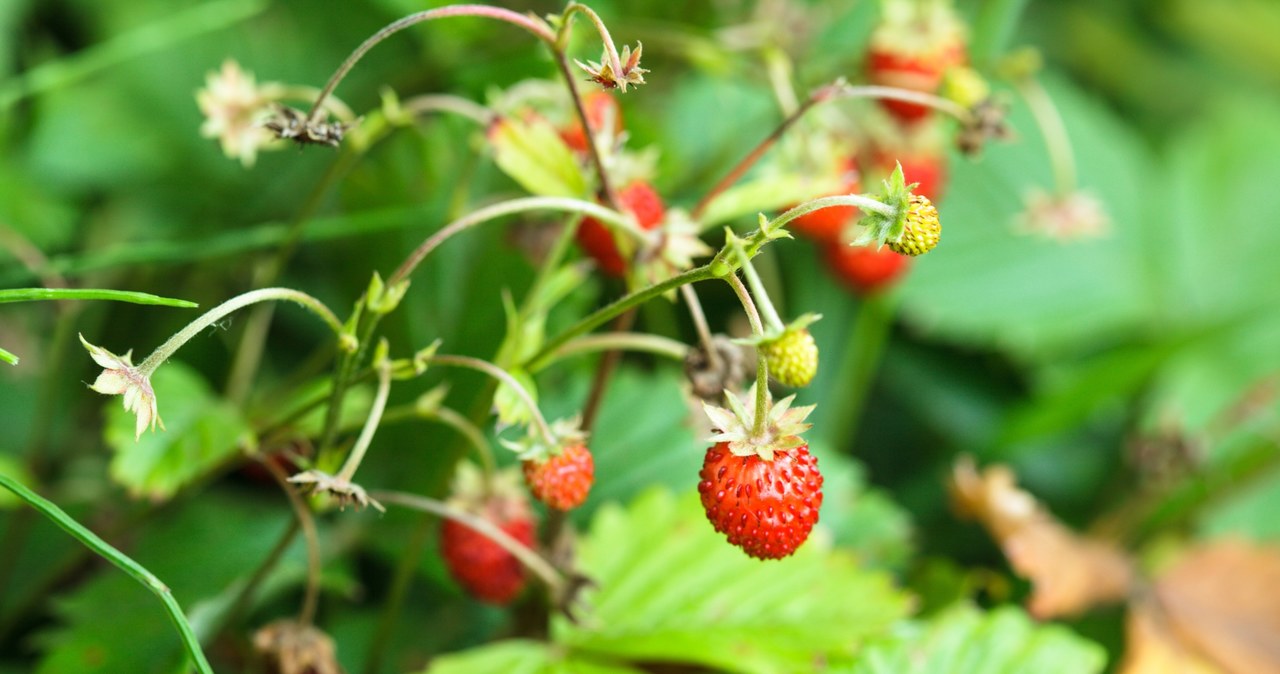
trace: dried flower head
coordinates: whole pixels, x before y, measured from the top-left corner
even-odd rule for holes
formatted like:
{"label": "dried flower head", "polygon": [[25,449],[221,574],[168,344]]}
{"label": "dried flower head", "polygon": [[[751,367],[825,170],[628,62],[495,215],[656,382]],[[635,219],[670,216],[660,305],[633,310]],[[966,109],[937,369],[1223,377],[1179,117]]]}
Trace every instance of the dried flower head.
{"label": "dried flower head", "polygon": [[605,49],[600,62],[587,62],[575,61],[579,67],[586,71],[590,75],[589,79],[607,89],[619,88],[624,94],[629,86],[637,86],[645,83],[643,76],[648,70],[638,67],[642,52],[642,44],[638,43],[634,53],[629,46],[624,46],[618,60],[620,67],[620,72],[615,72],[613,67],[608,48]]}
{"label": "dried flower head", "polygon": [[1027,196],[1025,209],[1017,218],[1015,226],[1018,231],[1042,236],[1059,241],[1064,241],[1105,236],[1109,230],[1110,219],[1102,203],[1091,194],[1077,190],[1064,195],[1052,195],[1037,189]]}
{"label": "dried flower head", "polygon": [[158,423],[163,430],[164,425],[158,414],[156,398],[149,380],[149,373],[145,373],[131,362],[131,351],[122,356],[118,356],[101,347],[90,344],[81,334],[80,340],[96,363],[105,369],[90,387],[94,391],[107,395],[123,395],[123,402],[125,410],[136,415],[135,440],[139,439],[142,432],[150,427],[153,432]]}
{"label": "dried flower head", "polygon": [[281,674],[341,674],[342,670],[336,656],[336,648],[331,637],[313,626],[307,625],[288,619],[282,619],[264,626],[255,633],[253,639],[254,648]]}
{"label": "dried flower head", "polygon": [[314,493],[321,493],[333,497],[338,503],[340,508],[344,509],[349,504],[353,505],[357,510],[371,506],[380,512],[385,512],[385,507],[375,500],[369,497],[363,488],[345,478],[328,474],[318,470],[309,470],[290,477],[288,481]]}
{"label": "dried flower head", "polygon": [[317,144],[335,147],[340,144],[348,127],[344,122],[311,121],[305,113],[289,107],[277,105],[273,116],[262,125],[280,139],[291,140],[300,145]]}
{"label": "dried flower head", "polygon": [[218,139],[226,156],[239,159],[246,168],[254,164],[259,149],[272,142],[272,134],[261,126],[268,113],[271,99],[256,82],[253,75],[242,70],[234,60],[226,60],[220,71],[208,73],[205,88],[197,91],[197,104],[206,118],[201,127],[201,136]]}

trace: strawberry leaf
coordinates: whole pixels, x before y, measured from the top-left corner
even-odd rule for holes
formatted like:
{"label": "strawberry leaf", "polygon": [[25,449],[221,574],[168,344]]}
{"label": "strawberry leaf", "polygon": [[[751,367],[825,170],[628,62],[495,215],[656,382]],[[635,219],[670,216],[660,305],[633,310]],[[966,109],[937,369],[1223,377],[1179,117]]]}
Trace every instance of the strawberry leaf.
{"label": "strawberry leaf", "polygon": [[519,640],[509,640],[434,659],[431,666],[421,674],[470,674],[474,672],[519,672],[523,674],[640,674],[641,670],[614,664],[604,664],[574,653],[563,653],[553,646],[542,642]]}
{"label": "strawberry leaf", "polygon": [[513,117],[503,117],[490,128],[489,137],[494,153],[494,159],[500,169],[532,194],[543,196],[583,197],[587,195],[587,181],[572,152],[548,121],[540,117],[524,120]]}

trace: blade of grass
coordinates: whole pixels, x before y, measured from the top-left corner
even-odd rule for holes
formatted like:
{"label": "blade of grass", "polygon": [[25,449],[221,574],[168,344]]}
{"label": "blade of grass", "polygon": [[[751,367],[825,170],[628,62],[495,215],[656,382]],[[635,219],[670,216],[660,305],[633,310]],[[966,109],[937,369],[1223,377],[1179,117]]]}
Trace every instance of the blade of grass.
{"label": "blade of grass", "polygon": [[93,551],[122,570],[140,583],[159,598],[175,626],[186,649],[200,674],[214,674],[184,613],[167,586],[145,568],[80,524],[55,504],[38,495],[6,475],[0,474],[0,484]]}
{"label": "blade of grass", "polygon": [[0,347],[0,361],[3,361],[12,365],[17,365],[19,361],[19,357],[12,353]]}
{"label": "blade of grass", "polygon": [[24,288],[0,290],[0,303],[47,300],[105,300],[126,302],[138,304],[191,308],[198,307],[198,304],[184,300],[163,297],[140,292],[99,289]]}

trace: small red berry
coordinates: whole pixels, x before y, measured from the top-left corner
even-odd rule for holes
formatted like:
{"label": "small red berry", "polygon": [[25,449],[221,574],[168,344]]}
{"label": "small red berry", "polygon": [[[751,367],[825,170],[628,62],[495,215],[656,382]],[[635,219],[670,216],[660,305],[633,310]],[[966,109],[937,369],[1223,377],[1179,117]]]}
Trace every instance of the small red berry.
{"label": "small red berry", "polygon": [[741,548],[750,556],[761,559],[779,559],[790,555],[806,540],[817,521],[822,499],[823,476],[818,472],[816,458],[809,453],[807,445],[773,452],[772,461],[758,455],[740,456],[733,453],[726,442],[721,442],[708,449],[700,475],[699,492],[708,518],[717,532],[725,534],[730,543]]}
{"label": "small red berry", "polygon": [[[787,226],[795,232],[819,242],[839,241],[847,224],[858,217],[858,209],[851,206],[839,206],[820,209],[794,219]],[[845,194],[856,193],[861,190],[860,174],[853,159],[843,161],[842,190],[833,194]]]}
{"label": "small red berry", "polygon": [[535,498],[552,508],[565,511],[578,507],[586,500],[594,479],[594,462],[591,452],[584,444],[576,443],[565,446],[563,450],[544,459],[526,459],[523,463],[523,472],[526,483]]}
{"label": "small red berry", "polygon": [[[874,84],[933,94],[938,91],[948,70],[966,64],[967,55],[962,24],[948,5],[937,3],[925,6],[902,2],[888,2],[886,6],[886,16],[873,32],[869,42],[866,64],[868,79]],[[880,106],[903,124],[913,124],[927,117],[930,107],[894,99],[879,99]]]}
{"label": "small red berry", "polygon": [[592,131],[591,137],[585,132],[575,113],[573,121],[559,132],[561,137],[570,148],[579,153],[587,153],[593,135],[611,125],[611,131],[614,136],[621,133],[623,126],[621,111],[615,99],[610,93],[600,90],[595,90],[585,94],[582,100],[588,123]]}
{"label": "small red berry", "polygon": [[875,165],[886,173],[890,172],[900,163],[906,183],[919,183],[912,189],[913,193],[922,195],[934,202],[939,202],[944,193],[948,179],[947,159],[944,153],[919,150],[904,152],[895,152],[888,150],[882,150],[876,153]]}
{"label": "small red berry", "polygon": [[831,272],[849,288],[860,294],[870,294],[890,286],[910,268],[910,258],[899,254],[887,248],[876,249],[872,247],[851,246],[840,244],[826,246],[824,259]]}
{"label": "small red berry", "polygon": [[[603,273],[615,277],[624,276],[627,266],[611,230],[594,218],[587,217],[582,220],[576,232],[576,240],[585,253],[594,259]],[[648,183],[642,180],[636,180],[625,186],[618,194],[622,206],[633,215],[642,230],[652,230],[657,228],[665,217],[665,206],[660,196]]]}
{"label": "small red berry", "polygon": [[[458,521],[446,518],[441,527],[441,554],[451,575],[468,593],[480,600],[498,605],[507,604],[516,598],[524,587],[526,578],[523,566],[511,553],[483,534]],[[478,515],[488,520],[517,541],[531,547],[534,543],[534,522],[525,502],[521,499],[506,497],[490,497],[479,509]]]}

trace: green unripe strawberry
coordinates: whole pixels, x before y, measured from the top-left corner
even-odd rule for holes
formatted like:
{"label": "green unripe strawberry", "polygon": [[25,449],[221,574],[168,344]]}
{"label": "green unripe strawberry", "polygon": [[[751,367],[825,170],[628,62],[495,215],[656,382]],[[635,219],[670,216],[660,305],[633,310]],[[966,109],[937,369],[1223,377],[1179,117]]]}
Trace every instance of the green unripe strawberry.
{"label": "green unripe strawberry", "polygon": [[938,245],[940,237],[940,225],[937,210],[927,197],[912,193],[907,206],[907,212],[901,235],[897,240],[887,241],[889,249],[902,255],[917,256],[928,252]]}
{"label": "green unripe strawberry", "polygon": [[818,360],[818,347],[808,328],[793,328],[787,330],[777,339],[761,343],[758,347],[766,360],[770,374],[778,382],[789,387],[804,387],[810,383],[817,372]]}

